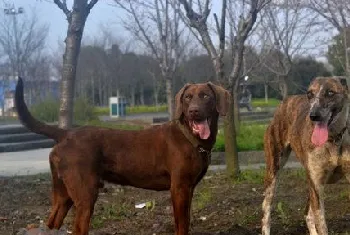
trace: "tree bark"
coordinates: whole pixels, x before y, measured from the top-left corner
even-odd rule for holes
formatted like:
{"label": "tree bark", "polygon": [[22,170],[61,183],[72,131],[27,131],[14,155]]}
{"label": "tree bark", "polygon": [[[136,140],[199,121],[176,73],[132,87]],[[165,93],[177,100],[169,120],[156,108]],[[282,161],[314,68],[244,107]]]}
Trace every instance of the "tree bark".
{"label": "tree bark", "polygon": [[265,99],[265,103],[268,103],[268,84],[266,83],[265,82],[264,87]]}
{"label": "tree bark", "polygon": [[77,63],[81,45],[81,41],[86,20],[89,13],[92,7],[96,4],[97,0],[91,0],[88,4],[88,0],[75,0],[71,11],[68,10],[65,1],[53,0],[59,8],[63,10],[67,17],[68,25],[67,35],[65,41],[66,46],[64,55],[63,56],[62,79],[61,84],[60,109],[59,110],[59,120],[58,124],[60,128],[67,129],[71,128],[73,121],[73,104],[75,87],[75,83]]}
{"label": "tree bark", "polygon": [[225,147],[225,156],[226,166],[227,175],[231,177],[235,178],[239,175],[240,171],[239,169],[238,152],[236,136],[237,136],[236,131],[234,119],[234,99],[231,99],[229,107],[229,110],[224,121],[224,125]]}
{"label": "tree bark", "polygon": [[131,88],[131,107],[134,107],[135,105],[135,95],[136,91],[135,93],[135,88],[133,85]]}
{"label": "tree bark", "polygon": [[286,79],[287,81],[287,77],[285,76],[281,76],[281,78],[277,80],[279,80],[280,81],[279,86],[280,92],[283,99],[287,98],[288,94],[288,85]]}
{"label": "tree bark", "polygon": [[140,103],[141,105],[145,105],[144,92],[144,88],[143,84],[140,84]]}
{"label": "tree bark", "polygon": [[167,102],[168,108],[169,120],[173,120],[172,119],[174,115],[174,101],[172,88],[173,84],[172,79],[171,77],[167,77],[166,80],[166,88]]}

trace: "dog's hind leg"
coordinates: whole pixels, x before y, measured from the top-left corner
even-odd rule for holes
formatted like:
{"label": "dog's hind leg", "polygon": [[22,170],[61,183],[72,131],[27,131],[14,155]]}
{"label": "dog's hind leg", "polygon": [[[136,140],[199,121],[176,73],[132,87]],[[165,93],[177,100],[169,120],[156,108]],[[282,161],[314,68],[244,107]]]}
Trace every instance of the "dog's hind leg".
{"label": "dog's hind leg", "polygon": [[290,145],[284,146],[275,140],[274,132],[273,134],[273,129],[270,125],[265,134],[265,141],[264,147],[266,164],[265,183],[265,190],[264,195],[265,197],[262,206],[263,213],[262,224],[262,235],[270,235],[271,214],[272,204],[277,184],[278,171],[283,168],[283,167],[287,161],[291,151]]}
{"label": "dog's hind leg", "polygon": [[67,170],[67,174],[64,178],[64,181],[67,188],[68,193],[72,199],[74,203],[76,209],[75,214],[73,234],[78,235],[88,235],[90,225],[90,221],[94,210],[94,206],[97,199],[99,190],[100,180],[95,170],[91,169],[94,165],[88,164],[83,167],[79,167],[72,169]]}
{"label": "dog's hind leg", "polygon": [[52,177],[52,209],[49,218],[47,222],[47,226],[51,229],[58,229],[62,226],[64,219],[72,205],[73,205],[73,202],[69,196],[66,188],[63,182],[59,177],[57,169],[55,165],[55,161],[57,157],[54,153],[50,153],[50,165]]}

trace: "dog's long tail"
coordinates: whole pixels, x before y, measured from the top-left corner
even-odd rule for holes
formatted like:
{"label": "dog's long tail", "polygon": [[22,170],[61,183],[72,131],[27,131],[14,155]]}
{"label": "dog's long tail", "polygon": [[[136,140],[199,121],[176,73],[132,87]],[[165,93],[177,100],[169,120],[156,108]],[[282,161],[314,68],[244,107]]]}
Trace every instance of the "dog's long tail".
{"label": "dog's long tail", "polygon": [[23,80],[19,76],[18,81],[16,86],[15,97],[15,106],[21,123],[31,131],[40,134],[44,135],[58,142],[67,135],[67,131],[65,130],[54,126],[48,125],[37,120],[32,116],[27,107],[24,100],[23,87]]}

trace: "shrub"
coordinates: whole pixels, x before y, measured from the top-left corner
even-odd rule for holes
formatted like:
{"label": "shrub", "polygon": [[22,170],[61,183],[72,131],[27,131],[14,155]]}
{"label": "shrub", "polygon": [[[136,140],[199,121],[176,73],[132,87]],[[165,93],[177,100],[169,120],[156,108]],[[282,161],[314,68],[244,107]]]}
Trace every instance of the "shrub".
{"label": "shrub", "polygon": [[91,105],[88,101],[84,99],[79,98],[75,100],[74,109],[74,119],[75,121],[86,122],[97,119],[97,115],[94,112],[94,106]]}
{"label": "shrub", "polygon": [[[30,109],[33,116],[41,121],[48,122],[55,122],[58,120],[59,112],[59,101],[51,98],[37,104],[32,105]],[[75,100],[74,109],[74,120],[77,121],[81,122],[85,122],[93,120],[97,117],[94,112],[94,106],[90,105],[88,101],[79,98]]]}
{"label": "shrub", "polygon": [[48,99],[42,102],[35,104],[30,107],[31,112],[33,116],[41,121],[48,122],[54,122],[58,120],[59,108],[59,103],[58,101],[51,98]]}

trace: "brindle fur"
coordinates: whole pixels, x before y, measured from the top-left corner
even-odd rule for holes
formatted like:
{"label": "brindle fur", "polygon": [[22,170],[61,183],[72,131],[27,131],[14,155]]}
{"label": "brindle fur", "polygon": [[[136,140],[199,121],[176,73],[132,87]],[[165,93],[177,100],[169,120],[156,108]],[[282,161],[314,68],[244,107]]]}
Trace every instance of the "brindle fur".
{"label": "brindle fur", "polygon": [[[278,172],[285,164],[291,151],[293,150],[306,171],[309,188],[309,196],[307,210],[306,221],[310,234],[315,235],[324,235],[328,234],[325,218],[323,189],[326,183],[333,183],[345,176],[350,180],[350,136],[347,129],[342,137],[342,142],[335,142],[336,138],[348,124],[349,105],[348,96],[348,89],[342,78],[334,77],[322,78],[318,77],[310,84],[307,95],[302,95],[292,96],[283,101],[277,109],[273,119],[267,129],[264,138],[264,147],[266,164],[265,187],[265,198],[263,204],[262,235],[270,235],[270,220],[271,206],[276,187]],[[328,127],[329,133],[329,138],[325,145],[321,147],[316,147],[312,144],[311,140],[314,124],[311,120],[315,112],[322,118],[335,117]],[[339,143],[342,147],[339,153]]]}

